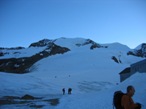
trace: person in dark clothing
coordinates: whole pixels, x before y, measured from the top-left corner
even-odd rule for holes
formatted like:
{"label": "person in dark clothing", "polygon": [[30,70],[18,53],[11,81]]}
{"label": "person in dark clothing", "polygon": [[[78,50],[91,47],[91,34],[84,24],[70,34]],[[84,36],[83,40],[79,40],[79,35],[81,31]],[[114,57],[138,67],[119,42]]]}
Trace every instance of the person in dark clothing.
{"label": "person in dark clothing", "polygon": [[68,94],[71,94],[72,90],[72,88],[68,88]]}
{"label": "person in dark clothing", "polygon": [[124,109],[141,109],[141,104],[139,103],[134,103],[133,99],[132,98],[133,94],[134,96],[135,91],[134,87],[130,85],[130,86],[127,87],[127,93],[126,94],[122,96],[121,104],[123,108]]}
{"label": "person in dark clothing", "polygon": [[63,95],[65,95],[65,88],[62,89]]}

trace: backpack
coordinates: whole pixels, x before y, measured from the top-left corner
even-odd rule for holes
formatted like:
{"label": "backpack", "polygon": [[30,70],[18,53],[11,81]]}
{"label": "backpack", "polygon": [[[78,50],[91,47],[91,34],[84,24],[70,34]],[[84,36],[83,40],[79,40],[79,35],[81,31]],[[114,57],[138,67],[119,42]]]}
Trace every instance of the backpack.
{"label": "backpack", "polygon": [[114,92],[113,101],[113,109],[115,107],[117,109],[123,109],[122,105],[121,107],[121,102],[122,96],[125,94],[121,91],[116,91]]}

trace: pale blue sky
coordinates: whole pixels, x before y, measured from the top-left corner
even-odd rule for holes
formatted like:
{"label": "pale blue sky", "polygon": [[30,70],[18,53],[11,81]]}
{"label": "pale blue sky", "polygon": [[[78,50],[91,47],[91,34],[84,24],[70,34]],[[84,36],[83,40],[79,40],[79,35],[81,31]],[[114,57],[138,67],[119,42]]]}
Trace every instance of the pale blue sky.
{"label": "pale blue sky", "polygon": [[134,48],[138,45],[146,41],[146,0],[0,0],[0,47],[12,47],[21,46],[28,47],[30,43],[46,38],[49,39],[55,39],[61,37],[73,38],[80,37],[85,38],[89,38],[93,40],[98,43],[109,43],[118,42],[126,45],[130,47],[130,48]]}

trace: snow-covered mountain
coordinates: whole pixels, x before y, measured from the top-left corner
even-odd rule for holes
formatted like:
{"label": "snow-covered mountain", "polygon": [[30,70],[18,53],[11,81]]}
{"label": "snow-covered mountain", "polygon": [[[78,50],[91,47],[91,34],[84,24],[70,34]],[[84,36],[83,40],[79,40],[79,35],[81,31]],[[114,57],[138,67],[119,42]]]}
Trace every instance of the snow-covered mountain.
{"label": "snow-covered mountain", "polygon": [[[75,109],[73,108],[82,109],[87,109],[91,108],[95,109],[99,107],[98,109],[112,109],[112,95],[115,90],[121,90],[125,91],[127,85],[131,84],[134,85],[137,90],[136,93],[143,94],[143,96],[137,95],[135,99],[145,105],[144,96],[146,96],[144,93],[146,90],[143,83],[146,83],[146,74],[141,74],[137,73],[122,83],[118,82],[120,81],[119,72],[128,67],[132,64],[146,58],[142,57],[138,57],[133,55],[128,55],[128,51],[133,51],[128,47],[119,43],[105,44],[100,44],[93,41],[89,39],[77,38],[58,38],[60,39],[50,40],[46,39],[33,43],[27,48],[20,47],[19,49],[8,49],[1,48],[0,65],[0,97],[7,96],[22,96],[28,94],[39,97],[50,98],[58,98],[60,102],[56,107],[48,105],[45,101],[40,101],[34,102],[35,105],[42,104],[44,109],[48,108],[57,109]],[[15,104],[11,105],[11,108],[18,109],[32,108],[29,104],[26,106],[27,102],[25,105]],[[62,88],[68,89],[70,86],[73,90],[71,95],[62,95]],[[9,108],[10,105],[0,105],[3,109]],[[20,72],[16,72],[18,68]],[[8,71],[10,73],[4,73]],[[137,88],[141,85],[141,88]]]}
{"label": "snow-covered mountain", "polygon": [[128,52],[128,55],[132,55],[142,57],[146,57],[146,43],[143,43],[141,44],[135,48],[135,49]]}
{"label": "snow-covered mountain", "polygon": [[[111,55],[109,54],[114,55],[109,57],[108,57],[110,61],[111,57],[115,62],[121,63],[121,61],[123,61],[124,63],[125,60],[121,60],[125,54],[125,53],[130,54],[132,52],[128,47],[118,43],[110,44],[106,45],[98,44],[95,42],[89,39],[77,38],[72,39],[66,38],[60,38],[54,40],[44,39],[34,43],[30,44],[31,45],[27,48],[22,47],[12,48],[1,48],[0,55],[0,71],[8,72],[13,73],[25,73],[29,72],[31,66],[38,61],[42,59],[53,55],[67,53],[65,52],[72,51],[68,53],[70,53],[75,52],[77,56],[78,55],[78,51],[83,52],[88,55],[87,53],[92,51],[94,52],[93,54],[99,53],[101,49],[103,52],[103,53],[107,54],[106,56]],[[145,49],[141,49],[141,54],[145,55]],[[114,50],[113,54],[109,52],[113,51]],[[124,56],[127,57],[126,61],[129,57],[128,56]],[[124,55],[121,54],[124,53]],[[133,63],[133,61],[130,62]]]}

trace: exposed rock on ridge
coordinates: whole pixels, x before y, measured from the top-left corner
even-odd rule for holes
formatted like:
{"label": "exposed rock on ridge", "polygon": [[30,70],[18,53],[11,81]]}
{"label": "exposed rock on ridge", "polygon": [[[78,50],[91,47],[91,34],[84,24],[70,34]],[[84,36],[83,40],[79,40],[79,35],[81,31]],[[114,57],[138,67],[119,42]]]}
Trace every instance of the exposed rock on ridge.
{"label": "exposed rock on ridge", "polygon": [[2,72],[17,73],[25,73],[29,72],[29,68],[36,62],[39,61],[39,60],[52,55],[58,54],[62,54],[69,51],[69,49],[65,47],[61,47],[53,43],[49,43],[49,45],[47,45],[47,48],[41,52],[38,53],[30,57],[14,58],[4,59],[0,59],[0,71]]}
{"label": "exposed rock on ridge", "polygon": [[143,43],[141,44],[139,49],[134,49],[136,50],[130,51],[126,54],[128,55],[132,55],[140,57],[146,57],[146,43]]}
{"label": "exposed rock on ridge", "polygon": [[29,47],[39,47],[48,46],[52,45],[53,41],[48,39],[45,39],[41,40],[37,42],[32,43]]}

